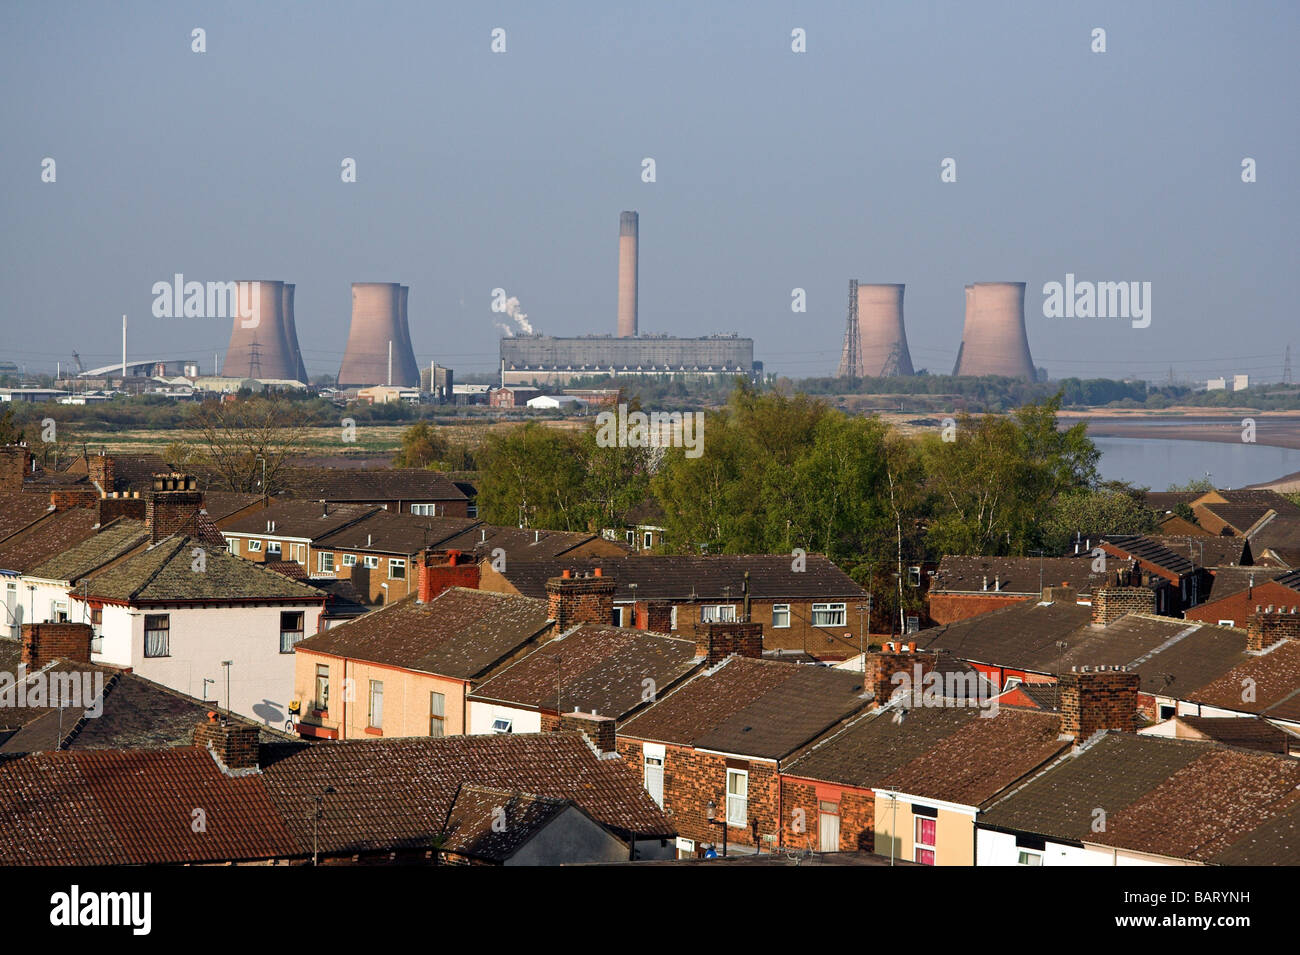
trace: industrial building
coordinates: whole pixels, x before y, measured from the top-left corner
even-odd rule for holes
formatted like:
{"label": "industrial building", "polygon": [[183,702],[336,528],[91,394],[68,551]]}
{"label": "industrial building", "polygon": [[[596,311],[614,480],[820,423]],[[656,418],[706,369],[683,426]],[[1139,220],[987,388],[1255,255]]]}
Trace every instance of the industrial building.
{"label": "industrial building", "polygon": [[502,384],[530,384],[563,385],[575,379],[603,376],[626,377],[683,375],[689,378],[744,375],[750,377],[761,375],[762,365],[753,361],[753,339],[718,335],[698,338],[680,338],[665,336],[645,336],[634,338],[599,336],[560,338],[545,336],[520,336],[501,339]]}
{"label": "industrial building", "polygon": [[306,381],[306,373],[297,337],[293,311],[295,286],[284,281],[241,281],[237,283],[237,300],[243,309],[246,302],[252,310],[253,321],[235,309],[231,336],[222,370],[224,376],[267,380]]}
{"label": "industrial building", "polygon": [[352,314],[348,341],[338,377],[338,386],[344,388],[377,385],[395,385],[417,389],[420,384],[420,371],[415,358],[409,332],[407,309],[409,288],[398,283],[353,283],[352,288]]}

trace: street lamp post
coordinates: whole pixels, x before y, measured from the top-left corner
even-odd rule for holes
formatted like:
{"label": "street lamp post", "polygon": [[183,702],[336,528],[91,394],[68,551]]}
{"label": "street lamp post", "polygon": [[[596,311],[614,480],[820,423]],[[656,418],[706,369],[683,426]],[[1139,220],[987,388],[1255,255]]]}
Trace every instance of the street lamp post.
{"label": "street lamp post", "polygon": [[722,829],[722,857],[727,858],[728,838],[728,825],[725,812],[721,820],[716,820],[717,810],[716,803],[710,799],[706,805],[706,816],[710,825],[721,825]]}
{"label": "street lamp post", "polygon": [[315,808],[312,815],[313,827],[313,845],[312,866],[318,865],[318,823],[323,813],[323,800],[325,795],[334,793],[335,791],[332,786],[327,786],[322,792],[314,797]]}

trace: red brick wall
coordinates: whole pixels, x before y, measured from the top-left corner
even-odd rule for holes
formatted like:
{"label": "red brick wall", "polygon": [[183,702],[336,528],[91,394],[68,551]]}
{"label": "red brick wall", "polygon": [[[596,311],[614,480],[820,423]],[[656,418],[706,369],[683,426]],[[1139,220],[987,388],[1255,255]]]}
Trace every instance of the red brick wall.
{"label": "red brick wall", "polygon": [[[1252,613],[1247,620],[1247,649],[1258,651],[1270,646],[1282,639],[1293,640],[1300,640],[1300,616],[1294,606],[1271,611],[1267,610]],[[1297,595],[1297,603],[1300,603],[1300,595]]]}
{"label": "red brick wall", "polygon": [[1105,625],[1127,614],[1135,613],[1155,614],[1156,610],[1156,595],[1152,589],[1142,586],[1112,586],[1097,589],[1092,596],[1092,623]]}
{"label": "red brick wall", "polygon": [[115,489],[115,461],[113,457],[103,454],[88,456],[87,461],[88,474],[91,480],[98,484],[100,489],[106,493],[112,493]]}
{"label": "red brick wall", "polygon": [[98,503],[99,509],[99,523],[104,525],[116,519],[123,517],[136,520],[144,520],[146,516],[146,505],[144,499],[139,497],[121,497],[114,496],[101,498]]}
{"label": "red brick wall", "polygon": [[24,476],[30,469],[30,461],[31,455],[29,449],[24,446],[14,445],[0,446],[0,490],[10,490],[15,491],[22,490]]}
{"label": "red brick wall", "polygon": [[593,576],[577,578],[553,578],[547,581],[546,590],[548,597],[548,616],[556,621],[557,630],[562,633],[578,623],[592,623],[608,625],[612,622],[615,581],[613,577]]}
{"label": "red brick wall", "polygon": [[[716,844],[721,852],[722,827],[707,821],[706,804],[711,800],[717,804],[716,819],[725,819],[726,772],[729,758],[716,754],[699,752],[686,746],[666,745],[665,750],[664,783],[664,807],[682,838]],[[775,764],[761,761],[740,761],[749,772],[747,816],[758,821],[759,846],[766,852],[774,847],[774,843],[762,840],[764,834],[778,834],[778,813],[779,785]],[[644,786],[644,761],[641,741],[619,737],[616,748],[640,783]],[[728,844],[755,847],[752,826],[728,828]]]}
{"label": "red brick wall", "polygon": [[[839,851],[874,851],[874,795],[873,791],[822,784],[793,777],[782,776],[780,780],[783,821],[783,845],[790,848],[819,850],[819,827],[820,805],[822,801],[836,802],[840,819],[840,834]],[[804,832],[795,831],[801,823]]]}
{"label": "red brick wall", "polygon": [[145,520],[149,526],[152,540],[156,542],[165,538],[178,531],[185,522],[194,517],[203,505],[203,492],[196,490],[157,490],[149,492],[147,500]]}
{"label": "red brick wall", "polygon": [[929,597],[929,614],[935,624],[941,625],[955,622],[1007,607],[1033,598],[1014,595],[979,595],[937,594],[932,592]]}
{"label": "red brick wall", "polygon": [[259,732],[257,727],[240,722],[222,722],[219,717],[216,721],[207,721],[197,725],[194,734],[194,745],[200,748],[206,748],[210,745],[215,754],[225,767],[232,770],[256,768],[259,764]]}
{"label": "red brick wall", "polygon": [[[868,653],[866,688],[874,692],[874,701],[877,706],[888,702],[895,691],[901,688],[914,687],[916,683],[916,666],[921,666],[920,673],[922,677],[936,666],[938,657],[936,653],[912,652],[882,652]],[[899,672],[907,674],[908,683],[894,683],[893,675]]]}
{"label": "red brick wall", "polygon": [[90,649],[92,628],[89,624],[77,623],[47,623],[23,624],[22,631],[21,661],[31,669],[39,668],[56,659],[89,663],[91,655]]}
{"label": "red brick wall", "polygon": [[92,509],[97,507],[99,496],[98,491],[90,486],[85,488],[69,488],[57,490],[50,492],[50,504],[56,512],[78,509]]}
{"label": "red brick wall", "polygon": [[451,587],[479,589],[480,567],[469,558],[457,554],[449,556],[446,562],[429,565],[421,561],[418,572],[418,598],[421,603],[427,603]]}
{"label": "red brick wall", "polygon": [[1293,605],[1300,605],[1300,596],[1293,590],[1275,582],[1262,580],[1269,571],[1261,569],[1258,583],[1253,587],[1235,594],[1208,602],[1187,610],[1184,615],[1186,619],[1215,624],[1220,620],[1232,620],[1235,627],[1246,628],[1248,618],[1258,608],[1262,609],[1272,605],[1276,607],[1285,606],[1288,610]]}
{"label": "red brick wall", "polygon": [[761,658],[763,651],[763,625],[759,623],[731,622],[713,622],[693,625],[698,656],[704,657],[710,667],[733,654],[753,658]]}

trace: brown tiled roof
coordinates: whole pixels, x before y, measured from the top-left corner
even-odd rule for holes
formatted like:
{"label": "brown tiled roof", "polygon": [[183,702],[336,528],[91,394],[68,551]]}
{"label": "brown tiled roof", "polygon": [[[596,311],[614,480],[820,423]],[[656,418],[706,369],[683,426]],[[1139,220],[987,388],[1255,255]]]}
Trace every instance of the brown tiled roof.
{"label": "brown tiled roof", "polygon": [[[1106,629],[1118,635],[1122,643],[1126,628],[1140,627],[1157,638],[1167,634],[1166,640],[1132,659],[1127,665],[1140,675],[1140,692],[1181,699],[1191,690],[1221,676],[1235,666],[1249,658],[1246,652],[1246,634],[1240,630],[1207,625],[1197,626],[1195,621],[1136,616],[1121,619]],[[1142,647],[1147,641],[1135,640]]]}
{"label": "brown tiled roof", "polygon": [[46,515],[51,507],[48,495],[15,491],[0,492],[0,542],[4,542],[10,537]]}
{"label": "brown tiled roof", "polygon": [[25,573],[94,535],[98,525],[98,514],[96,509],[78,508],[60,512],[49,512],[47,516],[21,533],[11,537],[0,544],[0,569]]}
{"label": "brown tiled roof", "polygon": [[1214,568],[1211,572],[1209,593],[1202,596],[1201,606],[1209,602],[1223,599],[1248,590],[1253,586],[1257,586],[1277,578],[1282,572],[1275,569],[1253,566],[1252,567]]}
{"label": "brown tiled roof", "polygon": [[289,561],[280,560],[276,561],[267,561],[262,564],[266,569],[294,580],[307,581],[309,576],[305,568],[296,561]]}
{"label": "brown tiled roof", "polygon": [[145,543],[150,537],[144,522],[124,518],[112,522],[98,532],[36,566],[29,571],[30,576],[44,579],[74,582],[108,564]]}
{"label": "brown tiled roof", "polygon": [[362,520],[321,536],[316,541],[316,546],[321,549],[332,548],[408,555],[426,548],[442,547],[444,541],[477,525],[476,519],[399,514],[379,509]]}
{"label": "brown tiled roof", "polygon": [[[318,501],[292,500],[277,500],[264,509],[237,519],[223,529],[225,533],[299,538],[314,541],[323,536],[375,513],[384,513],[378,505],[323,505]],[[268,531],[269,522],[274,522],[275,531]]]}
{"label": "brown tiled roof", "polygon": [[1300,561],[1300,517],[1288,515],[1279,515],[1266,522],[1250,535],[1251,548],[1258,553],[1270,549],[1286,560],[1289,566],[1296,566]]}
{"label": "brown tiled roof", "polygon": [[1202,492],[1194,491],[1173,492],[1169,491],[1162,492],[1148,491],[1145,495],[1145,502],[1148,507],[1164,512],[1172,511],[1179,504],[1190,504],[1197,499],[1202,496]]}
{"label": "brown tiled roof", "polygon": [[[301,843],[293,837],[257,775],[233,778],[223,773],[209,752],[189,747],[164,750],[61,751],[0,758],[0,865],[119,865],[261,859],[301,854]],[[204,832],[195,832],[195,808],[204,810]]]}
{"label": "brown tiled roof", "polygon": [[1246,533],[1272,510],[1269,506],[1261,504],[1231,504],[1208,503],[1196,506],[1207,511],[1241,534]]}
{"label": "brown tiled roof", "polygon": [[335,792],[324,796],[319,831],[321,850],[331,852],[431,845],[463,784],[522,791],[546,797],[572,800],[594,819],[621,834],[667,837],[676,831],[621,758],[600,758],[581,733],[544,733],[377,740],[325,741],[308,746],[287,744],[263,747],[263,781],[300,843],[311,846],[313,798],[331,786]]}
{"label": "brown tiled roof", "polygon": [[[1181,696],[1187,700],[1233,711],[1255,713],[1266,717],[1290,721],[1300,721],[1300,642],[1285,641],[1263,654],[1252,655],[1216,679]],[[1248,688],[1253,694],[1253,699],[1246,699]]]}
{"label": "brown tiled roof", "polygon": [[249,493],[218,491],[204,491],[204,509],[212,520],[218,523],[243,510],[250,507],[257,507],[263,500],[262,495]]}
{"label": "brown tiled roof", "polygon": [[444,851],[482,860],[504,863],[569,807],[574,805],[571,801],[500,788],[464,784],[460,788],[445,823],[442,846]]}
{"label": "brown tiled roof", "polygon": [[1214,864],[1226,866],[1295,866],[1300,860],[1300,804],[1294,804],[1263,822],[1231,844],[1227,849],[1209,859]]}
{"label": "brown tiled roof", "polygon": [[508,562],[528,560],[543,560],[554,559],[582,545],[599,539],[592,534],[478,524],[441,542],[439,548],[460,550],[487,559],[497,547],[504,551]]}
{"label": "brown tiled roof", "polygon": [[1145,535],[1147,539],[1173,552],[1186,556],[1198,566],[1213,568],[1241,567],[1249,564],[1251,555],[1250,542],[1242,538],[1217,536],[1175,536]]}
{"label": "brown tiled roof", "polygon": [[1041,562],[1036,558],[957,556],[943,556],[930,588],[930,593],[977,593],[1037,596],[1042,593],[1039,582],[1045,587],[1067,583],[1082,595],[1090,594],[1096,587],[1105,583],[1106,573],[1092,571],[1092,556],[1078,557],[1044,558]]}
{"label": "brown tiled roof", "polygon": [[635,595],[638,600],[724,600],[737,603],[741,601],[745,572],[750,572],[750,596],[756,599],[790,598],[803,599],[842,597],[853,599],[864,596],[866,592],[824,555],[807,554],[805,571],[793,571],[790,555],[647,556],[519,561],[508,561],[504,575],[521,594],[544,598],[546,580],[560,576],[564,569],[584,571],[602,567],[604,576],[616,579],[615,600],[632,599],[631,584],[636,583]]}
{"label": "brown tiled roof", "polygon": [[1291,742],[1295,737],[1264,719],[1245,717],[1205,717],[1185,715],[1177,717],[1178,721],[1217,742],[1246,749],[1278,753],[1287,753]]}
{"label": "brown tiled roof", "polygon": [[290,496],[312,500],[345,501],[464,502],[468,497],[441,473],[420,469],[370,469],[292,468],[283,475],[283,482]]}
{"label": "brown tiled roof", "polygon": [[645,740],[686,745],[703,749],[776,760],[784,759],[869,704],[862,686],[862,673],[734,656],[689,681],[619,728],[620,735]]}
{"label": "brown tiled roof", "polygon": [[1300,507],[1278,491],[1263,489],[1247,489],[1221,490],[1214,492],[1231,505],[1252,505],[1266,507],[1285,515],[1300,516]]}
{"label": "brown tiled roof", "polygon": [[[252,600],[306,602],[323,600],[319,591],[230,554],[226,550],[208,547],[188,535],[168,538],[92,577],[88,585],[88,596],[134,604],[163,604],[187,601],[232,602]],[[203,550],[203,571],[195,571],[195,549]]]}
{"label": "brown tiled roof", "polygon": [[1296,801],[1296,790],[1300,783],[1300,761],[1287,757],[1214,747],[1127,805],[1108,812],[1106,831],[1090,835],[1088,841],[1171,857],[1207,861],[1228,849],[1233,843]]}
{"label": "brown tiled roof", "polygon": [[652,698],[662,694],[697,666],[695,642],[638,630],[586,624],[570,631],[500,671],[475,689],[469,699],[552,711],[577,709],[623,719],[647,703],[646,679],[651,681]]}
{"label": "brown tiled roof", "polygon": [[315,651],[460,679],[472,679],[480,676],[536,638],[550,626],[546,602],[524,597],[453,587],[424,605],[413,595],[374,612],[301,641],[296,648],[300,652]]}

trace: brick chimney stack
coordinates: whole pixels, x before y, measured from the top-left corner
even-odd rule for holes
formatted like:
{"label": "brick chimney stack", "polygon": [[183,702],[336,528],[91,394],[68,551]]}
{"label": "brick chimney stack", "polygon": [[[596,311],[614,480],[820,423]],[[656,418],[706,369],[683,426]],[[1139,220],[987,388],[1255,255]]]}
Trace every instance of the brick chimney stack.
{"label": "brick chimney stack", "polygon": [[137,492],[131,491],[113,492],[99,499],[99,522],[101,527],[119,518],[125,518],[142,521],[146,519],[146,502]]}
{"label": "brick chimney stack", "polygon": [[763,656],[763,626],[761,622],[725,621],[696,624],[694,629],[696,644],[696,656],[706,659],[706,665],[711,666],[732,655],[738,655],[757,659]]}
{"label": "brick chimney stack", "polygon": [[1139,674],[1120,668],[1085,668],[1060,675],[1060,697],[1062,733],[1073,736],[1077,743],[1082,743],[1098,731],[1105,730],[1135,731],[1138,707]]}
{"label": "brick chimney stack", "polygon": [[48,623],[24,624],[21,629],[21,650],[20,661],[31,670],[38,669],[57,659],[81,663],[91,663],[91,643],[93,632],[91,625],[82,623]]}
{"label": "brick chimney stack", "polygon": [[1042,601],[1048,603],[1062,603],[1073,604],[1077,603],[1078,593],[1076,589],[1070,586],[1068,582],[1064,582],[1058,586],[1047,585],[1042,592]]}
{"label": "brick chimney stack", "polygon": [[[921,680],[937,666],[938,654],[934,652],[916,652],[916,643],[885,643],[880,651],[869,652],[866,657],[865,689],[873,693],[875,706],[882,706],[889,702],[894,692],[903,687],[915,687],[918,679],[917,666]],[[893,676],[898,673],[906,674],[907,682],[895,681]]]}
{"label": "brick chimney stack", "polygon": [[257,771],[259,767],[259,732],[256,726],[222,716],[210,710],[207,721],[197,724],[194,734],[194,746],[210,751],[224,771],[232,775]]}
{"label": "brick chimney stack", "polygon": [[655,633],[672,634],[673,606],[670,602],[655,601],[641,604],[637,609],[635,627],[639,629]]}
{"label": "brick chimney stack", "polygon": [[1292,640],[1300,640],[1300,614],[1297,607],[1281,607],[1276,610],[1271,607],[1264,609],[1257,608],[1247,619],[1247,650],[1262,651],[1283,639]]}
{"label": "brick chimney stack", "polygon": [[1126,614],[1141,613],[1154,614],[1156,610],[1156,596],[1154,590],[1142,584],[1140,572],[1125,570],[1109,574],[1105,585],[1095,590],[1092,596],[1092,625],[1105,626]]}
{"label": "brick chimney stack", "polygon": [[548,598],[548,616],[556,621],[557,631],[561,633],[580,623],[611,625],[613,616],[613,600],[616,584],[615,578],[603,576],[602,568],[597,567],[591,576],[576,577],[570,570],[564,570],[561,577],[549,579],[546,583],[546,591]]}
{"label": "brick chimney stack", "polygon": [[604,754],[616,752],[616,723],[612,717],[580,712],[560,713],[558,731],[578,731],[583,733],[599,753]]}
{"label": "brick chimney stack", "polygon": [[191,475],[175,474],[157,474],[153,476],[152,489],[146,496],[145,520],[149,530],[151,542],[157,542],[179,531],[186,521],[193,519],[203,507],[204,496],[202,491],[198,489],[197,478]]}
{"label": "brick chimney stack", "polygon": [[88,456],[87,463],[89,477],[98,487],[102,494],[112,494],[115,490],[115,460],[112,456],[101,454]]}
{"label": "brick chimney stack", "polygon": [[23,487],[24,476],[30,471],[31,454],[26,444],[0,446],[0,490],[7,491],[21,491]]}
{"label": "brick chimney stack", "polygon": [[423,555],[419,565],[418,588],[417,599],[419,603],[428,603],[451,587],[463,587],[471,589],[480,589],[480,566],[458,550],[448,550],[445,555],[432,553]]}

